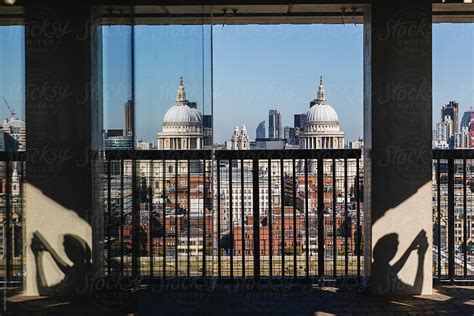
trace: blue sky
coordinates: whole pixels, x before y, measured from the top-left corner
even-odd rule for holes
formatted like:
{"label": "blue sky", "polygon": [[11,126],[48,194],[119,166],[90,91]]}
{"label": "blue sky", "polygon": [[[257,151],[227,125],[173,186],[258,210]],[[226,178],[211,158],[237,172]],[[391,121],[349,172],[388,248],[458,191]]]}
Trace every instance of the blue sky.
{"label": "blue sky", "polygon": [[[347,141],[362,136],[362,77],[363,73],[362,58],[362,25],[326,25],[220,26],[213,27],[214,117],[216,141],[221,142],[229,138],[235,125],[245,123],[253,139],[257,123],[267,119],[268,109],[277,108],[282,114],[283,124],[292,126],[294,113],[306,112],[310,100],[314,98],[320,74],[324,76],[328,102],[337,110]],[[152,142],[161,128],[162,118],[167,109],[174,104],[177,84],[180,76],[184,77],[188,99],[197,102],[200,110],[207,114],[211,112],[211,34],[209,26],[140,26],[135,28],[135,79],[137,136]],[[462,112],[474,105],[474,24],[437,24],[433,28],[433,122],[439,120],[440,107],[450,100],[459,101]],[[131,96],[131,32],[129,27],[103,27],[104,124],[106,128],[123,127],[123,105]],[[16,110],[20,117],[24,117],[24,39],[22,27],[0,27],[0,92]],[[3,102],[0,107],[0,115],[5,118],[9,114]]]}
{"label": "blue sky", "polygon": [[440,121],[440,113],[442,105],[451,100],[459,101],[460,107],[460,119],[463,112],[474,107],[474,23],[472,24],[434,24],[433,29],[433,122]]}
{"label": "blue sky", "polygon": [[0,26],[0,117],[2,121],[5,117],[10,117],[10,113],[1,97],[3,96],[14,110],[17,116],[24,119],[25,115],[24,76],[24,28],[20,26]]}

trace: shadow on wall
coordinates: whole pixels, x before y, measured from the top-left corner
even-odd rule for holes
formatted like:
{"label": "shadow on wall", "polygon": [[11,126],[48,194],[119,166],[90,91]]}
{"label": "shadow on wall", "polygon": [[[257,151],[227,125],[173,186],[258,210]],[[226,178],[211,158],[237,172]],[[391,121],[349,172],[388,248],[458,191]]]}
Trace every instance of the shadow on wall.
{"label": "shadow on wall", "polygon": [[[86,282],[86,278],[92,270],[91,255],[91,250],[87,243],[79,236],[71,234],[65,234],[63,244],[64,250],[72,265],[66,263],[51,246],[45,238],[37,231],[32,234],[31,247],[35,257],[36,271],[36,279],[39,294],[44,296],[51,295],[65,295],[78,294],[80,290],[85,288]],[[48,286],[45,273],[43,266],[43,256],[46,252],[50,254],[58,268],[63,272],[64,278],[58,283],[54,285]]]}
{"label": "shadow on wall", "polygon": [[[415,294],[420,293],[423,285],[423,268],[425,256],[429,245],[425,230],[421,230],[397,262],[392,265],[389,263],[395,256],[398,250],[399,243],[398,234],[393,233],[385,235],[378,240],[373,250],[373,256],[372,271],[378,273],[373,276],[377,289],[377,293],[390,295],[397,294]],[[413,286],[405,283],[399,279],[398,274],[403,267],[410,256],[411,252],[417,250],[418,260],[418,264],[414,284]]]}

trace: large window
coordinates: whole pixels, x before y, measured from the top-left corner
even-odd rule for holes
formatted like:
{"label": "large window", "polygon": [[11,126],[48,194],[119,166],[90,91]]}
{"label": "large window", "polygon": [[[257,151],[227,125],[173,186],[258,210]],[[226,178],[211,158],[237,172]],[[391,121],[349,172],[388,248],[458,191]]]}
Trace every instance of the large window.
{"label": "large window", "polygon": [[[314,158],[306,159],[286,154],[290,150],[362,148],[362,25],[282,24],[277,22],[264,25],[227,20],[220,15],[216,24],[211,15],[201,19],[165,20],[158,14],[155,21],[149,14],[145,19],[136,11],[135,25],[102,25],[101,30],[103,97],[104,149],[117,151],[119,156],[108,156],[104,175],[104,211],[111,220],[106,222],[105,251],[108,263],[107,272],[175,276],[251,276],[256,270],[254,258],[259,258],[261,275],[295,276],[316,275],[324,264],[324,275],[360,274],[363,264],[361,258],[362,207],[360,178],[363,168],[359,150],[326,160],[321,167]],[[251,159],[252,149],[273,149],[282,154],[283,159]],[[261,237],[260,248],[254,238],[252,222],[258,214],[262,220],[259,226]],[[328,209],[322,230],[313,229],[318,225],[317,209]],[[327,252],[318,253],[318,236],[323,233]],[[236,158],[231,150],[247,151],[249,158]],[[130,156],[122,149],[137,149]],[[324,192],[324,200],[318,198],[318,192]],[[259,202],[255,201],[258,190]]]}
{"label": "large window", "polygon": [[[14,23],[10,25],[0,25],[0,115],[1,119],[0,130],[0,178],[2,185],[0,191],[0,279],[17,280],[23,276],[24,269],[23,264],[23,230],[24,226],[23,219],[23,202],[24,164],[19,161],[8,161],[7,158],[10,152],[26,151],[25,100],[25,72],[24,61],[25,27]],[[32,93],[38,93],[40,87],[31,87],[28,91]]]}
{"label": "large window", "polygon": [[435,277],[446,278],[449,274],[450,250],[452,249],[454,257],[454,278],[472,277],[474,273],[474,268],[472,264],[474,257],[474,245],[472,241],[474,234],[474,213],[473,184],[474,162],[471,155],[474,144],[474,24],[470,23],[433,24],[433,149],[438,150],[455,149],[450,156],[445,159],[435,159],[433,166],[433,224],[434,248],[433,263]]}

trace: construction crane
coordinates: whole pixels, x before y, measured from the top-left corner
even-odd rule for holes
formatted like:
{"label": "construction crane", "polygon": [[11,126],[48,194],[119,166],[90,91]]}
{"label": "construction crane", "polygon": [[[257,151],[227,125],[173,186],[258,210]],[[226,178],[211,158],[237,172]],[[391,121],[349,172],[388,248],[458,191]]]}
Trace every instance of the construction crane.
{"label": "construction crane", "polygon": [[4,96],[2,96],[3,100],[6,105],[12,116],[13,117],[15,117],[15,113],[14,111],[7,101]]}

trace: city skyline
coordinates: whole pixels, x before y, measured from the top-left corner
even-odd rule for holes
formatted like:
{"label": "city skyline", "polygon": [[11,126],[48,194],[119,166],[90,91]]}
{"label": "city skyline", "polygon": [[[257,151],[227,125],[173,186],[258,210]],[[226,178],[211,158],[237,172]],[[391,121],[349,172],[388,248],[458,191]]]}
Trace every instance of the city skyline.
{"label": "city skyline", "polygon": [[[215,142],[223,143],[231,135],[235,125],[245,123],[251,139],[255,139],[255,130],[259,122],[267,119],[269,109],[276,108],[282,113],[282,126],[292,126],[293,114],[305,112],[308,108],[307,100],[314,98],[319,75],[324,74],[329,92],[328,99],[338,112],[347,140],[362,138],[363,115],[362,80],[362,26],[345,25],[315,25],[229,26],[214,28],[214,118]],[[203,83],[202,65],[198,61],[206,60],[206,69],[211,60],[207,45],[201,47],[202,41],[200,34],[207,40],[211,29],[200,27],[169,27],[136,27],[136,57],[141,59],[136,61],[136,138],[153,141],[162,124],[161,120],[165,112],[173,103],[176,80],[181,76],[187,78],[188,93],[191,99],[196,101],[205,115],[210,113],[210,89],[206,87],[210,77],[206,72]],[[433,32],[433,130],[439,119],[439,109],[450,101],[458,101],[460,116],[474,105],[474,40],[474,26],[469,24],[434,24]],[[129,51],[128,51],[130,27],[110,27],[110,40],[114,43],[108,48],[104,44],[104,130],[111,128],[123,128],[123,106],[130,97]],[[9,26],[0,29],[0,38],[5,44],[0,49],[5,71],[0,74],[0,95],[4,96],[15,110],[19,119],[24,119],[25,109],[23,48],[24,31],[22,26]],[[284,47],[284,43],[291,43],[294,50],[308,54],[323,46],[328,58],[324,60],[315,55],[315,63],[298,69],[294,64],[284,66],[284,57],[294,60],[298,53],[290,52]],[[243,80],[248,72],[239,62],[232,64],[230,60],[240,60],[235,51],[250,65],[246,68],[257,66],[264,58],[270,61],[254,70],[251,84]],[[187,54],[177,53],[182,47],[191,48],[191,58],[176,66],[176,60],[172,55],[176,53],[181,60]],[[3,104],[0,108],[0,115],[5,118],[11,115]],[[350,59],[338,58],[340,50],[347,51]],[[269,100],[265,102],[260,102],[259,93],[265,100],[270,96],[282,101]],[[294,74],[307,67],[310,75]],[[156,44],[164,38],[166,50]],[[185,39],[185,45],[176,40],[177,35]],[[457,58],[450,58],[454,47],[456,49]],[[198,48],[205,48],[204,55],[196,52]],[[145,39],[155,35],[151,44]],[[111,71],[107,64],[114,65],[115,70]],[[294,73],[288,73],[288,67],[293,67]],[[150,53],[146,53],[144,45],[148,45]],[[456,80],[452,80],[451,73],[456,73]],[[204,100],[202,88],[206,86]],[[289,83],[284,90],[286,79]],[[286,92],[290,97],[283,98]],[[271,53],[266,54],[272,46]],[[350,99],[358,101],[345,102]],[[253,98],[254,102],[246,102]]]}
{"label": "city skyline", "polygon": [[[325,76],[328,89],[328,99],[339,113],[341,124],[347,135],[346,140],[362,138],[363,113],[362,108],[362,28],[338,26],[302,26],[288,25],[286,26],[268,26],[262,29],[250,26],[227,26],[223,28],[214,27],[214,122],[215,142],[224,143],[231,135],[236,124],[246,124],[251,139],[255,139],[255,130],[259,122],[268,119],[268,109],[277,108],[282,114],[282,126],[292,126],[293,114],[306,112],[309,107],[308,100],[314,98],[320,73]],[[250,61],[251,65],[246,67],[251,68],[265,57],[258,48],[267,48],[273,44],[276,38],[280,44],[299,34],[300,45],[305,42],[301,40],[304,28],[316,30],[317,35],[329,40],[330,36],[324,37],[324,32],[339,34],[339,40],[331,42],[334,47],[346,46],[350,52],[354,50],[347,40],[352,35],[355,45],[360,45],[360,50],[352,59],[360,63],[359,71],[351,71],[352,75],[359,79],[356,83],[347,76],[336,76],[344,67],[336,67],[327,72],[319,69],[306,78],[299,78],[286,89],[281,89],[284,83],[276,78],[268,78],[269,74],[262,71],[254,71],[251,84],[244,81],[245,71],[240,63],[232,64],[230,60],[241,60],[232,51],[239,51],[247,62],[252,53],[258,57]],[[471,47],[460,42],[467,36],[472,36],[473,26],[463,25],[435,25],[433,46],[442,48],[434,51],[433,63],[440,66],[434,68],[433,79],[433,128],[438,120],[440,107],[451,100],[459,101],[461,113],[469,109],[473,99],[470,87],[473,81],[472,74]],[[172,103],[175,83],[180,74],[166,80],[166,85],[170,87],[170,92],[166,92],[169,101],[162,101],[164,109],[154,109],[155,113],[160,112],[161,117]],[[286,91],[295,97],[284,102],[261,102],[257,97],[262,93],[265,100],[269,95],[280,96]],[[460,62],[445,57],[451,53],[446,47],[461,46],[465,47],[460,58],[467,62],[462,66]],[[189,93],[202,109],[198,95],[202,82],[198,82],[199,87],[195,87],[196,83],[186,75]],[[452,69],[455,69],[460,82],[456,85],[448,76]],[[326,61],[329,69],[336,61],[336,55]],[[344,103],[344,99],[359,98],[357,104]],[[231,43],[235,37],[239,38],[239,47]],[[455,31],[459,37],[443,36]],[[301,47],[292,42],[290,46],[297,50]],[[228,49],[228,56],[221,55],[223,49]],[[251,46],[256,40],[261,42],[258,47]],[[325,42],[325,44],[329,51],[335,51]],[[281,59],[272,58],[280,64]],[[161,127],[157,121],[156,130]],[[264,85],[271,88],[262,90]],[[259,69],[271,67],[263,65]],[[138,132],[138,136],[143,135],[143,132]],[[345,93],[349,89],[351,94]],[[150,139],[154,136],[152,131]],[[347,60],[343,66],[347,66]],[[310,65],[314,68],[318,65]],[[245,102],[253,99],[253,102]],[[288,69],[283,68],[281,72]]]}

